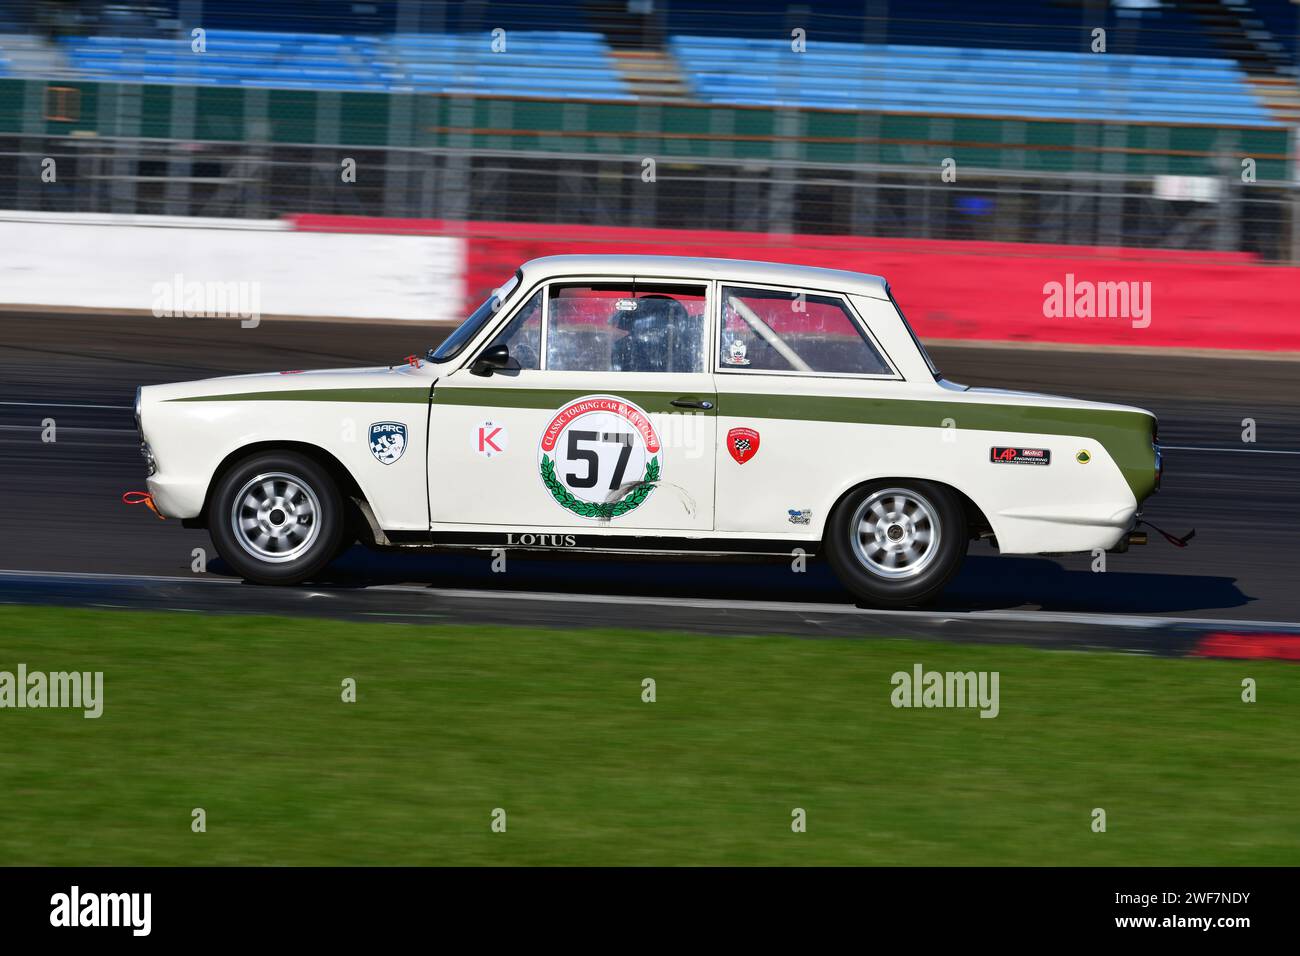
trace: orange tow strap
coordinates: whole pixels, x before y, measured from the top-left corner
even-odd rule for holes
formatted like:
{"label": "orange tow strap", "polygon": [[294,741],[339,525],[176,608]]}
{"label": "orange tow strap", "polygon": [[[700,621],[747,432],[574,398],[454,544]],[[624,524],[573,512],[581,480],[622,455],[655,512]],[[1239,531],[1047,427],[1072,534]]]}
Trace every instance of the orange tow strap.
{"label": "orange tow strap", "polygon": [[161,520],[166,520],[164,516],[159,512],[155,504],[151,493],[142,491],[129,491],[122,494],[122,501],[127,504],[131,505],[144,504]]}

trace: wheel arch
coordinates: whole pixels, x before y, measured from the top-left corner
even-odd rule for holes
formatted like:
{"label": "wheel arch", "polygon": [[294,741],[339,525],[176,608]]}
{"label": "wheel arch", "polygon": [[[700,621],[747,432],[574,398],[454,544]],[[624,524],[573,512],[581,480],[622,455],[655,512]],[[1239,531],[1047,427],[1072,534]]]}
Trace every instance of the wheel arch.
{"label": "wheel arch", "polygon": [[941,478],[921,476],[893,475],[880,475],[860,480],[843,489],[836,497],[833,503],[826,513],[827,517],[822,530],[825,535],[830,523],[830,517],[845,499],[857,491],[869,485],[894,482],[903,483],[921,481],[944,488],[955,496],[961,505],[966,518],[968,532],[972,538],[978,538],[986,532],[995,534],[995,529],[984,511],[966,491]]}
{"label": "wheel arch", "polygon": [[[355,478],[336,456],[320,446],[305,442],[271,439],[252,443],[238,447],[227,454],[217,465],[208,482],[201,510],[195,518],[184,520],[187,527],[206,528],[213,491],[226,473],[240,462],[254,455],[269,452],[295,452],[311,459],[323,468],[337,484],[349,511],[355,511],[354,500],[359,500],[369,505],[367,496]],[[349,520],[363,516],[349,514]]]}

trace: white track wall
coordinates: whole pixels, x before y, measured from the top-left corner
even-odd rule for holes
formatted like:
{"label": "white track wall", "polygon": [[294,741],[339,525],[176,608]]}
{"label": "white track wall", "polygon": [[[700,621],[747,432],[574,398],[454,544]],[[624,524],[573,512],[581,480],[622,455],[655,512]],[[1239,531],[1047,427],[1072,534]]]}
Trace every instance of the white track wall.
{"label": "white track wall", "polygon": [[277,316],[452,321],[463,319],[465,259],[464,241],[453,237],[297,232],[286,222],[10,212],[0,212],[0,306],[58,309],[110,310],[155,314],[164,286],[192,283],[245,283],[256,289],[260,316]]}

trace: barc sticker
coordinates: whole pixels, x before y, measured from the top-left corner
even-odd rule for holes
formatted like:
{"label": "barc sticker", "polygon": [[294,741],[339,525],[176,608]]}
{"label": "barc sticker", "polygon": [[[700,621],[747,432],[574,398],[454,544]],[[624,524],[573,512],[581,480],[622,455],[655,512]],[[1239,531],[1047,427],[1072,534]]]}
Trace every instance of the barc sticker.
{"label": "barc sticker", "polygon": [[380,422],[371,425],[369,431],[369,443],[371,452],[378,461],[386,465],[394,463],[403,456],[407,443],[407,427],[404,423],[390,422]]}

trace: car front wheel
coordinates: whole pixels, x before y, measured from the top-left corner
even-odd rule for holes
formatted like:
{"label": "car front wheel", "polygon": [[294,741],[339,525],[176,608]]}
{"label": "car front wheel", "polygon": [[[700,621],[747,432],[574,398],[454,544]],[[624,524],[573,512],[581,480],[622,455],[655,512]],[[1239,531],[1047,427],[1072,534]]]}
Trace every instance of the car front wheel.
{"label": "car front wheel", "polygon": [[968,534],[963,510],[952,491],[929,482],[910,480],[872,483],[849,494],[836,506],[827,522],[824,543],[828,560],[842,584],[862,602],[881,607],[901,607],[924,603],[935,598],[958,571],[967,550]]}
{"label": "car front wheel", "polygon": [[245,579],[264,584],[296,584],[313,577],[326,567],[341,548],[346,524],[342,497],[333,479],[320,465],[303,455],[289,452],[259,454],[236,464],[221,477],[211,499],[208,523],[215,549],[231,568]]}

